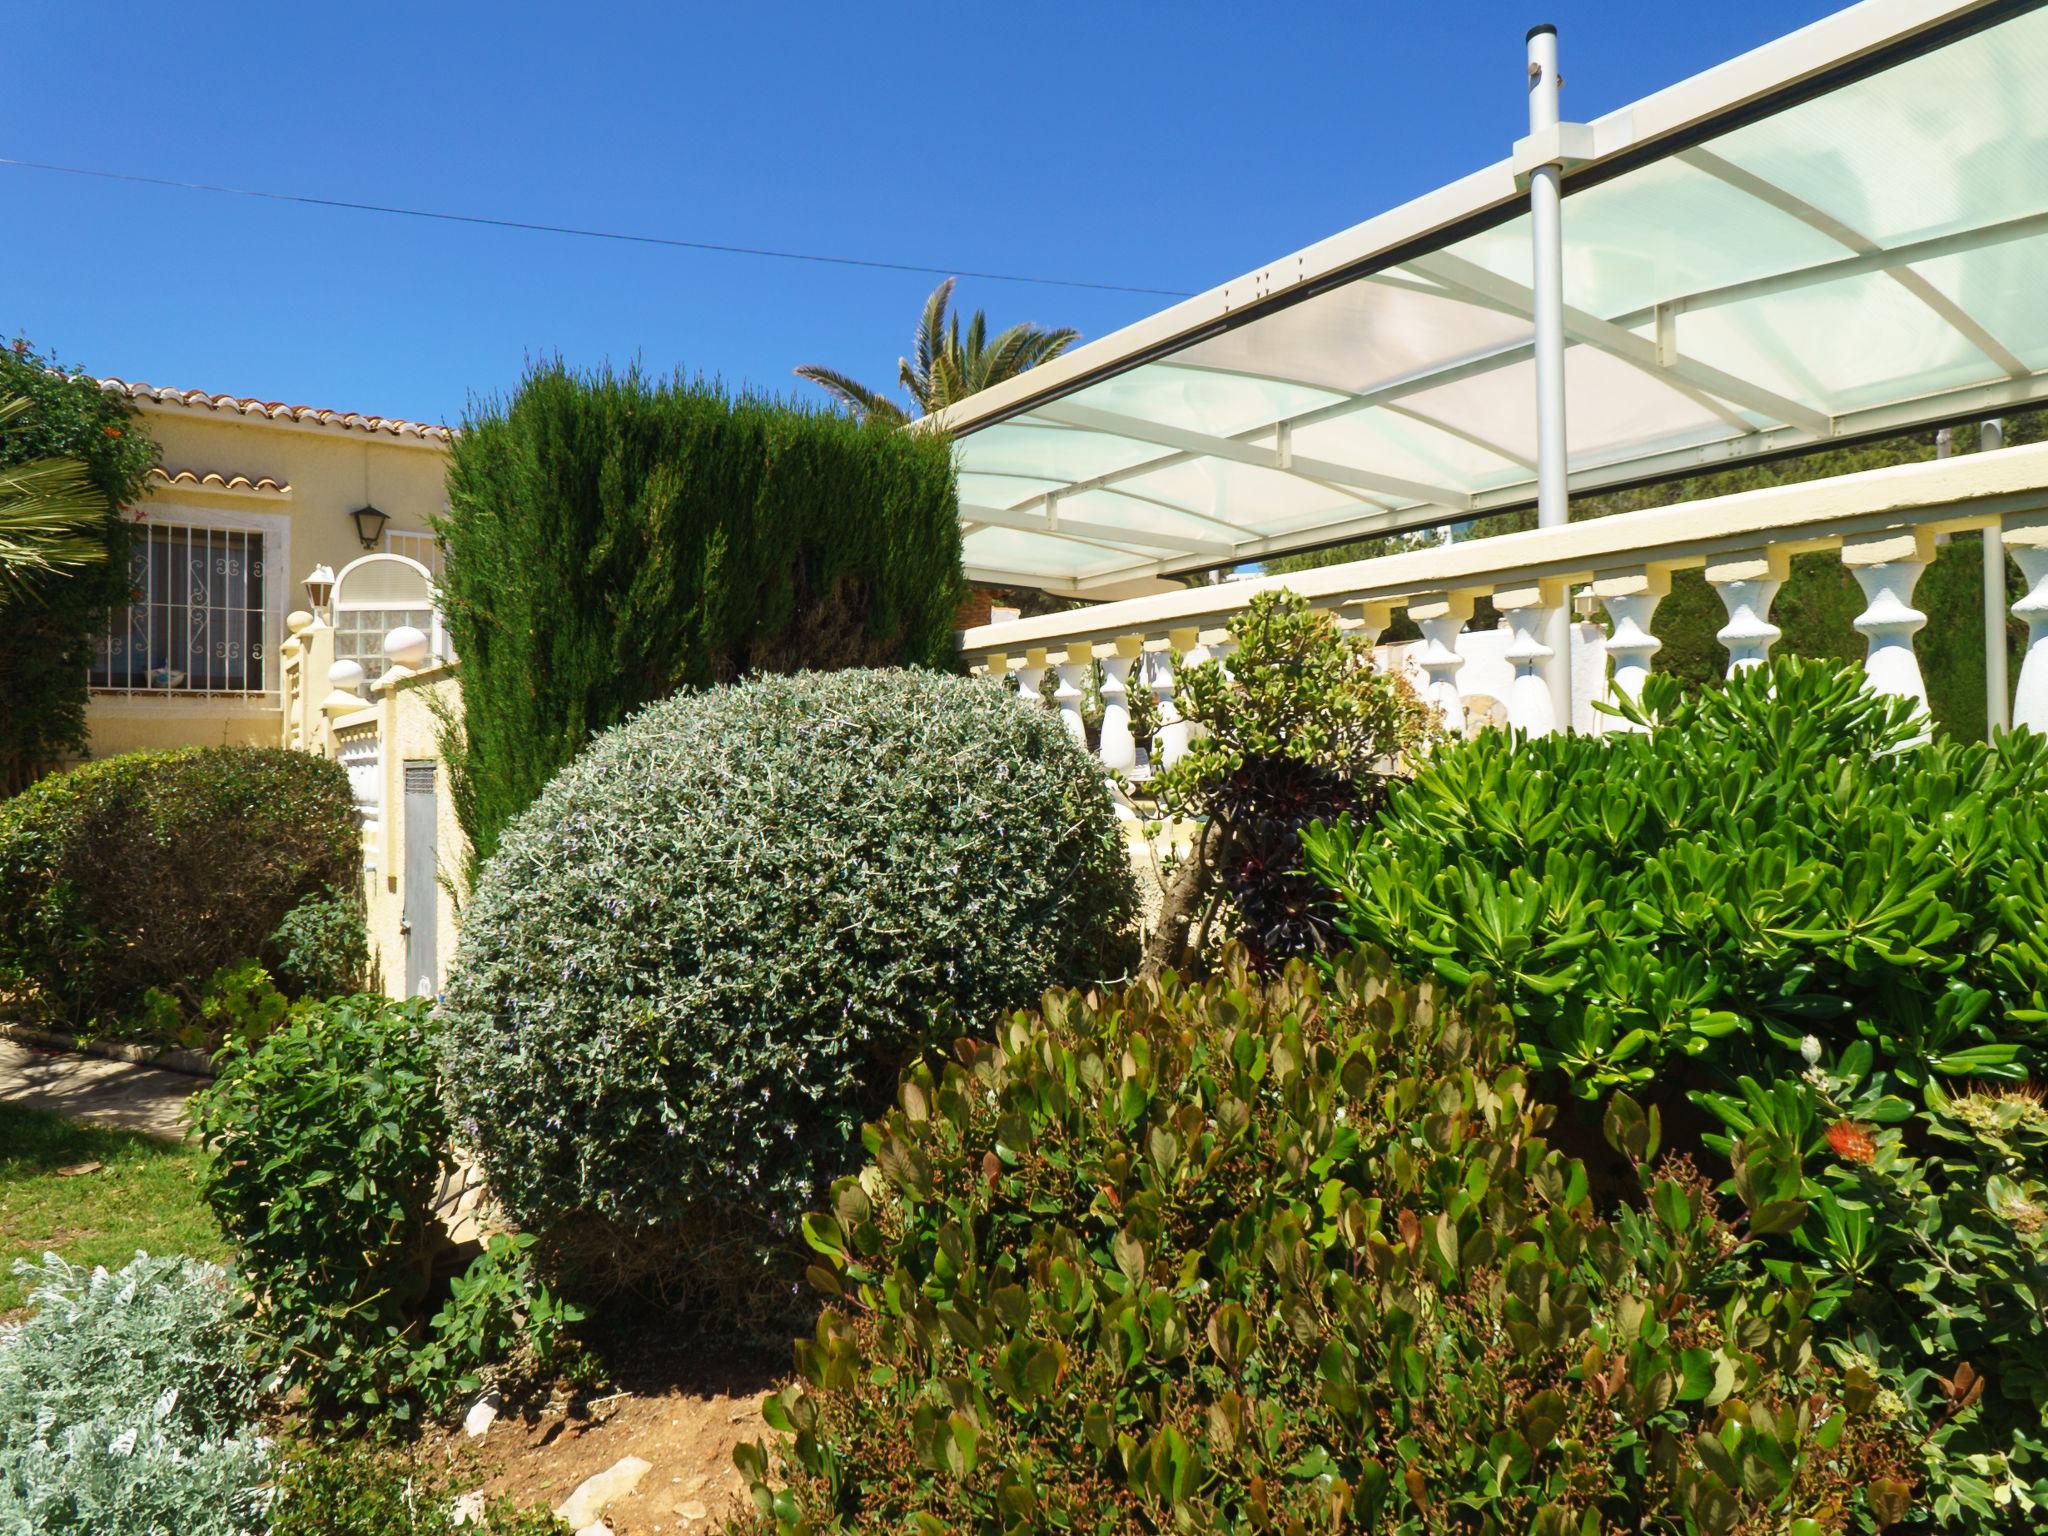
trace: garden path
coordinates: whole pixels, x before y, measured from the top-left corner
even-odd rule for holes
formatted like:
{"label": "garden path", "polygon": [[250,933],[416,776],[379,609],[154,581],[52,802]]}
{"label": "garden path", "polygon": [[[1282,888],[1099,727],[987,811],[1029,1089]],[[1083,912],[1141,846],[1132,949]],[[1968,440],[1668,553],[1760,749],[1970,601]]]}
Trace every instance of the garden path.
{"label": "garden path", "polygon": [[202,1079],[185,1074],[22,1043],[0,1037],[0,1103],[49,1111],[75,1121],[130,1130],[174,1141],[184,1135],[183,1109],[186,1099],[204,1083]]}

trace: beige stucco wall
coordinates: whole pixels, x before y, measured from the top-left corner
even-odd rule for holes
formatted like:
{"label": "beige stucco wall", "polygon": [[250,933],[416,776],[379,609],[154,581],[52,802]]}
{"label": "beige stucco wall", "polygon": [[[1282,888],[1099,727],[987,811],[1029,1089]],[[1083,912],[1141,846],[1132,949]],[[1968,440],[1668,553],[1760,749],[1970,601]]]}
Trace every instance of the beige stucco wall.
{"label": "beige stucco wall", "polygon": [[[437,442],[176,405],[143,403],[143,421],[161,446],[164,470],[274,480],[291,487],[288,495],[159,484],[139,509],[145,519],[261,527],[276,538],[281,575],[266,571],[265,602],[271,614],[271,645],[283,642],[283,616],[306,605],[302,580],[319,563],[337,570],[364,552],[348,513],[368,502],[391,516],[387,531],[430,533],[429,520],[445,509],[445,448]],[[95,757],[144,748],[232,743],[277,744],[281,725],[276,699],[197,695],[146,697],[95,692],[87,708],[90,749]]]}
{"label": "beige stucco wall", "polygon": [[382,805],[376,826],[365,831],[364,882],[369,934],[384,990],[397,998],[417,993],[421,977],[407,974],[403,876],[408,856],[403,808],[405,765],[431,762],[435,770],[438,960],[430,987],[437,993],[445,982],[457,931],[460,887],[466,844],[455,815],[445,764],[440,760],[438,705],[460,712],[460,694],[451,668],[435,667],[397,678],[393,684],[376,688],[373,697],[380,716],[380,767],[382,771]]}

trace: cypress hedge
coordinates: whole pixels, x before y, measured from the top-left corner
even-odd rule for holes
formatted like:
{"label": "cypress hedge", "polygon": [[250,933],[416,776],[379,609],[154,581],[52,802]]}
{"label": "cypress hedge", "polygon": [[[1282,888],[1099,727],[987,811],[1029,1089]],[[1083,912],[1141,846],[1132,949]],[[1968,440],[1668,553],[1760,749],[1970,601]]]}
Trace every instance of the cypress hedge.
{"label": "cypress hedge", "polygon": [[951,666],[953,617],[963,589],[951,451],[943,439],[728,391],[699,379],[651,380],[637,370],[576,374],[556,359],[533,366],[512,398],[473,412],[453,446],[441,538],[446,552],[443,606],[461,664],[463,738],[451,752],[456,806],[478,865],[495,849],[502,829],[596,733],[666,695],[751,674],[895,665]]}

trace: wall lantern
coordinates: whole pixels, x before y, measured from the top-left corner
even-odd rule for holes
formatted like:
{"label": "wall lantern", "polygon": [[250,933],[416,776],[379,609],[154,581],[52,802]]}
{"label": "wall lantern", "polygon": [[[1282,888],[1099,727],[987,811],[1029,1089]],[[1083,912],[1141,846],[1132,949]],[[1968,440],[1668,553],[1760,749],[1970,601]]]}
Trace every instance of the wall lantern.
{"label": "wall lantern", "polygon": [[355,523],[358,538],[365,550],[374,550],[389,520],[389,515],[371,505],[366,505],[349,513]]}
{"label": "wall lantern", "polygon": [[336,580],[335,572],[326,564],[316,566],[303,582],[311,607],[316,615],[324,611],[332,595]]}

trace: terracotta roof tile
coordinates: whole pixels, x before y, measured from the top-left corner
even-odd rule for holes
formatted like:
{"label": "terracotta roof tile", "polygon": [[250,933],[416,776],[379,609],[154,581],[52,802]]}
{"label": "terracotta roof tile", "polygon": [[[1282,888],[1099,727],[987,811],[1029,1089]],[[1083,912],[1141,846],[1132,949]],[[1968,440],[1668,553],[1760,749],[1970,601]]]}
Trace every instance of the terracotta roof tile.
{"label": "terracotta roof tile", "polygon": [[183,488],[198,488],[290,496],[291,485],[268,476],[252,477],[238,473],[230,475],[217,471],[197,472],[188,468],[172,472],[154,466],[149,472],[151,483]]}
{"label": "terracotta roof tile", "polygon": [[101,390],[139,401],[234,413],[242,415],[446,444],[452,438],[451,428],[440,425],[227,395],[157,386],[109,377],[99,380]]}

